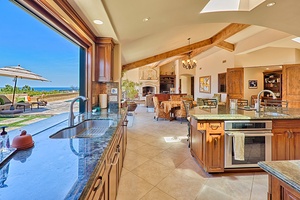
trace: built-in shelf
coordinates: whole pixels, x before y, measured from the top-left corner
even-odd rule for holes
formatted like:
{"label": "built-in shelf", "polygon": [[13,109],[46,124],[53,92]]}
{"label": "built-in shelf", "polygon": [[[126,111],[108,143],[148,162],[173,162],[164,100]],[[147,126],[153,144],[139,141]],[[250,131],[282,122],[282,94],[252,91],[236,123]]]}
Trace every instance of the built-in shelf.
{"label": "built-in shelf", "polygon": [[[274,71],[272,72],[264,72],[264,89],[270,90],[275,93],[277,99],[281,99],[282,97],[282,71]],[[269,93],[264,93],[263,98],[266,99],[273,98],[273,96]]]}
{"label": "built-in shelf", "polygon": [[175,86],[175,82],[176,76],[174,75],[160,75],[160,93],[167,92],[165,91],[170,91],[170,88],[174,88]]}

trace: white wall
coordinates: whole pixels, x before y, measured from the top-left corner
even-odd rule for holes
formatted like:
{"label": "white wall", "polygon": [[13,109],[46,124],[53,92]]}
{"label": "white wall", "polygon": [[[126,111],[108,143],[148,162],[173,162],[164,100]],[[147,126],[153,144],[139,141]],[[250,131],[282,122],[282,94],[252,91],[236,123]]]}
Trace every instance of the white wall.
{"label": "white wall", "polygon": [[235,66],[245,67],[262,66],[279,65],[288,64],[292,64],[296,63],[296,53],[295,49],[283,48],[265,48],[251,53],[240,55],[236,55],[235,58]]}
{"label": "white wall", "polygon": [[[223,73],[227,71],[227,68],[233,68],[234,66],[234,57],[233,53],[224,50],[220,50],[214,54],[202,59],[198,60],[197,61],[197,68],[195,71],[195,89],[194,87],[195,93],[195,99],[198,98],[210,98],[212,97],[214,93],[218,93],[218,75],[219,73]],[[200,93],[199,90],[199,77],[201,77],[202,76],[211,76],[211,93]],[[226,101],[226,94],[222,94],[221,101]]]}
{"label": "white wall", "polygon": [[183,75],[185,76],[180,76],[181,82],[181,93],[186,93],[187,95],[191,95],[191,76],[189,76]]}
{"label": "white wall", "polygon": [[[264,68],[260,67],[251,67],[247,68],[244,68],[244,99],[247,99],[250,106],[251,102],[251,95],[257,95],[263,88],[264,83],[263,76],[263,71],[265,71]],[[248,85],[248,81],[250,80],[257,80],[257,89],[249,89]]]}

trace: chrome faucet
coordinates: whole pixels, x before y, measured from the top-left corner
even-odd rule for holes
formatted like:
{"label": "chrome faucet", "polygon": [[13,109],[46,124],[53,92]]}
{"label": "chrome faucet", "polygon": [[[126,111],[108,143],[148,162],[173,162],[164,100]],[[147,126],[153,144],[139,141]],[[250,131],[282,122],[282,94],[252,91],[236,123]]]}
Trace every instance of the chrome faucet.
{"label": "chrome faucet", "polygon": [[263,92],[269,92],[271,95],[272,93],[273,99],[276,99],[276,95],[274,94],[275,93],[270,90],[263,90],[259,92],[257,96],[257,105],[256,112],[260,113],[258,112],[260,112],[260,97]]}
{"label": "chrome faucet", "polygon": [[69,127],[75,126],[74,125],[74,118],[75,118],[73,110],[73,106],[76,101],[76,100],[80,99],[84,102],[87,101],[87,98],[83,96],[79,96],[75,98],[74,98],[71,103],[70,106],[69,118],[68,123]]}

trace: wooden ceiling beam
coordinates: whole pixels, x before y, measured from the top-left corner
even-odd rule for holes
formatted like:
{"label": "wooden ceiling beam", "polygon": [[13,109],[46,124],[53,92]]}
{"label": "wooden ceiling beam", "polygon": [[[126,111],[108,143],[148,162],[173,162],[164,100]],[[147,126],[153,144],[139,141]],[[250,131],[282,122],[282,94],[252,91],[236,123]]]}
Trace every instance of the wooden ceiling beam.
{"label": "wooden ceiling beam", "polygon": [[234,23],[229,25],[213,36],[211,38],[203,40],[199,42],[195,43],[163,53],[153,56],[134,62],[127,64],[122,66],[122,70],[126,71],[129,70],[150,64],[165,59],[175,56],[181,55],[191,51],[193,51],[192,55],[191,56],[193,57],[205,51],[214,46],[218,46],[227,50],[233,51],[235,46],[231,44],[224,41],[226,39],[246,28],[250,26],[251,25],[241,24],[236,24]]}
{"label": "wooden ceiling beam", "polygon": [[225,41],[221,41],[223,42],[218,43],[216,46],[223,49],[228,51],[233,52],[235,47],[234,44],[229,43]]}
{"label": "wooden ceiling beam", "polygon": [[160,54],[150,57],[134,62],[127,64],[122,66],[122,70],[126,70],[125,71],[143,66],[155,62],[160,61],[160,60],[186,53],[192,50],[203,47],[209,45],[211,45],[211,40],[209,39],[207,39],[202,41],[189,45],[173,50]]}

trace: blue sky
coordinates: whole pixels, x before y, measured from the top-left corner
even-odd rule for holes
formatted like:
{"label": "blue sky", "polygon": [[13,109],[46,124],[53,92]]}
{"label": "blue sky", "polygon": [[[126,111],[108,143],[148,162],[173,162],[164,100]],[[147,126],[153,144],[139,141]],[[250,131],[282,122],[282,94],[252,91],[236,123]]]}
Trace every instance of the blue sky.
{"label": "blue sky", "polygon": [[[40,75],[51,81],[52,82],[44,82],[31,80],[19,79],[18,78],[17,87],[22,87],[27,84],[31,87],[63,87],[78,86],[79,74],[79,47],[25,11],[13,3],[7,0],[0,0],[0,17],[1,21],[0,32],[0,67],[22,65],[20,66]],[[0,76],[0,87],[4,87],[6,84],[13,85],[12,78]]]}

